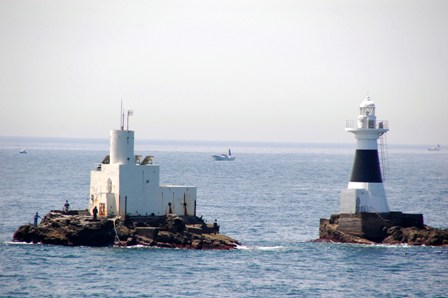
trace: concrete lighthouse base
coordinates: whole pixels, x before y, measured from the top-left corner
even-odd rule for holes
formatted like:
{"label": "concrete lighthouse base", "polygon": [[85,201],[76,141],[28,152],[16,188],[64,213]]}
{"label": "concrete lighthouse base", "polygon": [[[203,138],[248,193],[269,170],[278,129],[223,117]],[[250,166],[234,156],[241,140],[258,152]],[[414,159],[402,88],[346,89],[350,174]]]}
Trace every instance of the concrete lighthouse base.
{"label": "concrete lighthouse base", "polygon": [[423,214],[407,214],[400,212],[389,212],[387,213],[367,213],[345,214],[335,214],[331,215],[330,219],[321,219],[319,232],[320,236],[319,241],[366,244],[378,244],[376,243],[391,244],[427,245],[436,246],[448,246],[448,229],[439,229],[423,225]]}

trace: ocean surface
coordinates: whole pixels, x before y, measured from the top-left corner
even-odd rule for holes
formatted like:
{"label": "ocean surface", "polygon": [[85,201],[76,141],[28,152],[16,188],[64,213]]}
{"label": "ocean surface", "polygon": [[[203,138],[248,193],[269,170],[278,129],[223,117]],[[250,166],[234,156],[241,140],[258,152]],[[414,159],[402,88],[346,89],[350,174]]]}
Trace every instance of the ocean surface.
{"label": "ocean surface", "polygon": [[[136,154],[155,155],[155,163],[160,165],[161,183],[195,185],[198,189],[198,213],[210,222],[217,219],[223,233],[242,241],[242,247],[232,251],[202,251],[149,248],[115,248],[66,247],[12,242],[13,233],[21,225],[31,222],[36,211],[43,215],[53,209],[61,209],[67,199],[73,209],[87,209],[90,171],[108,154],[108,140],[17,138],[1,137],[0,142],[0,297],[298,297],[448,297],[448,247],[422,247],[378,245],[373,246],[309,242],[318,238],[319,219],[338,212],[338,196],[340,190],[347,187],[355,151],[355,144],[303,144],[239,143],[231,144],[236,160],[232,162],[215,162],[210,155],[227,151],[227,143],[148,141],[136,142]],[[388,165],[385,186],[391,210],[424,213],[425,224],[448,229],[448,150],[429,152],[425,146],[388,145]],[[18,154],[23,147],[28,154]]]}

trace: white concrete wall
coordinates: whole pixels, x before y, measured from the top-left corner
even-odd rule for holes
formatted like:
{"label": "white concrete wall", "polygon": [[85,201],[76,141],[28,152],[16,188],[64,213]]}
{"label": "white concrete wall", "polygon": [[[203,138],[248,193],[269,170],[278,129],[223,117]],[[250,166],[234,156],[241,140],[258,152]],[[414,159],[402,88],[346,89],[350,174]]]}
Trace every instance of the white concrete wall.
{"label": "white concrete wall", "polygon": [[349,214],[353,214],[358,213],[359,207],[359,200],[357,200],[357,194],[358,190],[352,189],[342,189],[340,193],[340,213]]}
{"label": "white concrete wall", "polygon": [[107,193],[106,196],[106,216],[109,217],[113,217],[118,215],[118,196],[117,196],[113,193]]}
{"label": "white concrete wall", "polygon": [[120,215],[124,215],[126,210],[127,215],[149,215],[152,213],[157,214],[161,209],[160,202],[158,202],[159,186],[159,166],[155,165],[146,165],[142,166],[128,165],[120,165]]}
{"label": "white concrete wall", "polygon": [[[117,215],[118,211],[118,204],[119,182],[119,165],[109,165],[101,164],[101,171],[92,171],[90,181],[89,208],[90,214],[95,206],[100,207],[100,203],[106,204],[106,213],[112,212],[112,214],[105,214],[111,216]],[[108,193],[108,182],[109,178],[111,181],[111,191],[112,192]]]}
{"label": "white concrete wall", "polygon": [[382,213],[389,212],[389,207],[387,202],[386,195],[383,183],[378,183],[356,182],[349,182],[348,189],[353,189],[364,190],[359,197],[360,198],[359,211],[363,212]]}
{"label": "white concrete wall", "polygon": [[[92,171],[91,176],[90,198],[89,203],[89,209],[91,213],[95,205],[98,209],[101,203],[106,204],[107,216],[125,215],[125,211],[131,215],[144,215],[154,213],[164,213],[162,205],[159,199],[159,166],[151,165],[139,166],[133,165],[103,164],[100,171]],[[108,194],[108,182],[109,178],[111,182],[111,192]]]}
{"label": "white concrete wall", "polygon": [[[172,203],[171,204],[172,213],[182,216],[187,215],[191,216],[195,215],[196,193],[196,188],[197,187],[168,185],[160,186],[160,202],[162,203],[163,211],[161,215],[165,215],[169,213],[169,207],[168,203]],[[184,201],[186,204],[186,209],[185,211]]]}

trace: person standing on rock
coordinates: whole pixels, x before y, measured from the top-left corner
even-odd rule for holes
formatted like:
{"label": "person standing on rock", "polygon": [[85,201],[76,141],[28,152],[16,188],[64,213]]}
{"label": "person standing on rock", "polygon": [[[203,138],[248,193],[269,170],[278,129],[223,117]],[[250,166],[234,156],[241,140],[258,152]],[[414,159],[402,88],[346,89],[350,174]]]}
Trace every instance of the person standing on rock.
{"label": "person standing on rock", "polygon": [[219,232],[219,226],[217,222],[217,219],[215,219],[213,226],[214,234],[220,233]]}
{"label": "person standing on rock", "polygon": [[40,217],[37,211],[34,216],[34,226],[36,227],[38,224],[38,220]]}
{"label": "person standing on rock", "polygon": [[69,210],[70,205],[67,199],[66,202],[64,205],[64,212],[68,212]]}
{"label": "person standing on rock", "polygon": [[93,219],[96,220],[97,220],[97,218],[98,210],[96,206],[95,206],[93,210],[92,211],[93,215]]}

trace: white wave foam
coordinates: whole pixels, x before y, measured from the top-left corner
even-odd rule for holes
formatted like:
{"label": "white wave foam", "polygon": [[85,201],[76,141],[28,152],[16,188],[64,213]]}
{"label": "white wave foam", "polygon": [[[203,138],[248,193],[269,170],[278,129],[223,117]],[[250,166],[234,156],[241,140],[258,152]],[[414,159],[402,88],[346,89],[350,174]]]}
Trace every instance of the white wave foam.
{"label": "white wave foam", "polygon": [[284,248],[283,246],[269,246],[265,247],[257,247],[257,249],[267,251],[275,251],[280,250]]}
{"label": "white wave foam", "polygon": [[253,250],[270,251],[276,251],[281,250],[285,248],[284,246],[257,246],[251,247],[243,245],[238,245],[236,248],[240,250]]}
{"label": "white wave foam", "polygon": [[8,245],[34,245],[38,244],[36,245],[41,245],[41,243],[26,242],[12,241],[6,241],[4,242],[3,243],[3,244]]}
{"label": "white wave foam", "polygon": [[246,246],[242,245],[238,245],[237,244],[236,249],[243,250],[250,250],[250,248]]}

